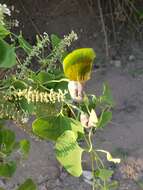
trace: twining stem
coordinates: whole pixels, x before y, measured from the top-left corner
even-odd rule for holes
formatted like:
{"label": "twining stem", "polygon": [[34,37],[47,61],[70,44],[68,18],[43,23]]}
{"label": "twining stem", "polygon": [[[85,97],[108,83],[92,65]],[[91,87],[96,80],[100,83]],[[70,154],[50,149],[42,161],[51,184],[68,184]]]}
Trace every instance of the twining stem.
{"label": "twining stem", "polygon": [[44,83],[42,84],[46,85],[44,84],[54,83],[67,82],[69,82],[69,79],[63,78],[59,80],[55,80],[47,81]]}
{"label": "twining stem", "polygon": [[92,128],[91,128],[88,135],[88,139],[87,140],[85,136],[85,139],[89,148],[88,151],[90,153],[91,163],[92,172],[93,180],[92,186],[92,190],[95,190],[95,174],[94,161],[95,161],[93,149],[91,135],[92,137]]}
{"label": "twining stem", "polygon": [[92,127],[89,132],[88,139],[89,144],[89,148],[88,152],[90,153],[93,149],[91,137],[92,133]]}
{"label": "twining stem", "polygon": [[92,173],[93,179],[92,190],[95,190],[95,174],[94,161],[94,157],[93,152],[90,152],[91,161]]}
{"label": "twining stem", "polygon": [[6,153],[5,155],[4,153],[0,151],[0,158],[5,158],[6,157]]}
{"label": "twining stem", "polygon": [[[92,130],[93,132],[92,128],[91,128],[88,134],[88,139],[85,135],[84,137],[88,147],[88,153],[90,153],[91,165],[92,171],[93,181],[92,186],[92,190],[95,190],[96,186],[95,188],[96,181],[95,183],[95,170],[94,163],[95,161],[98,169],[104,168],[104,165],[102,161],[96,152],[97,151],[93,149],[92,140],[92,133],[93,135]],[[104,187],[106,186],[106,182],[104,180]],[[100,164],[97,163],[99,162]]]}

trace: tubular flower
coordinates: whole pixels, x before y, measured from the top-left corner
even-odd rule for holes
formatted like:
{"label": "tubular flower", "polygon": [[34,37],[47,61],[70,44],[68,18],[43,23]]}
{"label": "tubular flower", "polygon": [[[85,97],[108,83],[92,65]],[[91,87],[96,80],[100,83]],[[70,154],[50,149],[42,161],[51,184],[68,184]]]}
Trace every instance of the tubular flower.
{"label": "tubular flower", "polygon": [[69,81],[68,86],[69,91],[72,99],[77,102],[81,102],[83,99],[83,86],[80,82],[76,81]]}
{"label": "tubular flower", "polygon": [[83,85],[90,77],[93,61],[96,56],[94,50],[91,48],[83,48],[75,50],[66,56],[63,62],[63,67],[65,75],[70,81],[69,80],[68,88],[72,99],[77,102],[81,102],[83,99]]}
{"label": "tubular flower", "polygon": [[63,66],[64,72],[66,77],[72,81],[75,81],[84,82],[91,78],[90,77],[93,61],[96,56],[94,50],[91,48],[83,48],[75,50],[66,56],[63,62]]}
{"label": "tubular flower", "polygon": [[89,115],[86,113],[82,112],[80,116],[80,121],[82,125],[86,128],[89,128],[96,127],[98,122],[98,119],[95,111],[92,109],[90,113],[90,115]]}

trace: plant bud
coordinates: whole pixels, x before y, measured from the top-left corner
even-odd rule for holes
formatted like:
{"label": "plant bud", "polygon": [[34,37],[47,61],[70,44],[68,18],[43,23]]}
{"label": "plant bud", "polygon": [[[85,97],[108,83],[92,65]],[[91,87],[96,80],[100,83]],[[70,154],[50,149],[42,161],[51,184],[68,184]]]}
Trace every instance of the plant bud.
{"label": "plant bud", "polygon": [[90,113],[88,125],[89,129],[91,127],[95,127],[97,125],[98,121],[98,119],[95,111],[94,110],[93,108]]}
{"label": "plant bud", "polygon": [[89,116],[87,113],[82,112],[80,116],[80,121],[82,125],[86,128],[88,128]]}

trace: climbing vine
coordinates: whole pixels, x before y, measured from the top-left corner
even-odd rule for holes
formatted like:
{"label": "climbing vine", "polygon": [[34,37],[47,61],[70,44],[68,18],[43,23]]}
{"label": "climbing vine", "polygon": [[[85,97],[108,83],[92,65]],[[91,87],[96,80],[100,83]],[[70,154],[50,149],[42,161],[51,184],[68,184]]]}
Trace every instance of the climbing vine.
{"label": "climbing vine", "polygon": [[[84,91],[84,87],[89,79],[92,71],[92,67],[96,57],[95,51],[91,48],[83,48],[77,49],[69,53],[69,48],[74,40],[78,39],[77,34],[73,31],[68,35],[64,36],[63,39],[54,34],[50,36],[46,33],[42,35],[37,35],[34,47],[26,41],[21,33],[18,35],[11,33],[5,22],[6,15],[10,15],[10,11],[6,5],[0,5],[0,14],[1,18],[0,27],[0,70],[5,72],[5,76],[0,81],[0,118],[1,122],[0,127],[0,177],[11,177],[16,170],[17,161],[11,156],[14,152],[25,158],[27,157],[30,149],[30,142],[25,139],[17,142],[15,138],[15,133],[5,127],[5,122],[9,120],[33,137],[42,140],[49,140],[54,142],[54,148],[56,157],[60,164],[66,169],[68,173],[76,177],[81,176],[83,172],[82,157],[84,153],[88,153],[91,157],[92,173],[92,178],[91,182],[94,189],[108,190],[117,187],[117,182],[111,180],[113,172],[105,166],[100,156],[101,154],[105,155],[109,162],[120,163],[120,158],[113,158],[109,152],[104,150],[94,148],[93,141],[94,135],[97,130],[101,130],[111,121],[112,117],[113,98],[109,86],[106,84],[103,85],[103,93],[99,96],[88,94]],[[29,179],[17,189],[24,190],[28,189],[33,190],[37,189],[36,185]],[[26,124],[31,116],[35,118],[30,129],[28,128]],[[24,57],[19,56],[19,50],[23,52]],[[31,66],[36,64],[36,70]],[[7,70],[12,72],[7,76]],[[96,112],[98,107],[98,115]],[[81,147],[81,141],[83,144]]]}

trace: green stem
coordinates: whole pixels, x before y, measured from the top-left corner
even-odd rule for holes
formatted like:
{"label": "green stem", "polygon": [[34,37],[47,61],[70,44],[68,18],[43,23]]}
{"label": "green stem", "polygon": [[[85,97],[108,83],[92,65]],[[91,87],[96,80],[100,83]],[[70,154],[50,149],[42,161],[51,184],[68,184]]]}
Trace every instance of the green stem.
{"label": "green stem", "polygon": [[44,83],[43,84],[43,85],[51,83],[56,83],[65,82],[69,82],[69,79],[63,78],[59,80],[54,80],[48,81]]}
{"label": "green stem", "polygon": [[5,155],[4,153],[0,151],[0,156],[1,158],[5,158],[6,157],[6,153]]}
{"label": "green stem", "polygon": [[88,139],[86,142],[89,142],[87,143],[89,147],[88,152],[90,153],[91,163],[92,172],[93,180],[92,186],[92,190],[95,190],[95,174],[94,161],[95,161],[94,156],[93,148],[92,141],[91,136],[92,138],[92,127],[89,132]]}
{"label": "green stem", "polygon": [[99,160],[99,164],[100,163],[102,168],[104,168],[104,165],[102,161],[98,155],[95,150],[93,150],[95,159],[97,159],[97,163]]}
{"label": "green stem", "polygon": [[95,190],[95,176],[94,171],[95,173],[94,164],[94,157],[93,152],[90,152],[91,161],[92,173],[93,179],[92,190]]}
{"label": "green stem", "polygon": [[89,144],[89,148],[88,152],[91,152],[93,149],[91,137],[92,133],[92,127],[89,132],[88,138]]}
{"label": "green stem", "polygon": [[64,103],[67,105],[80,112],[81,112],[83,111],[76,106],[65,101]]}

